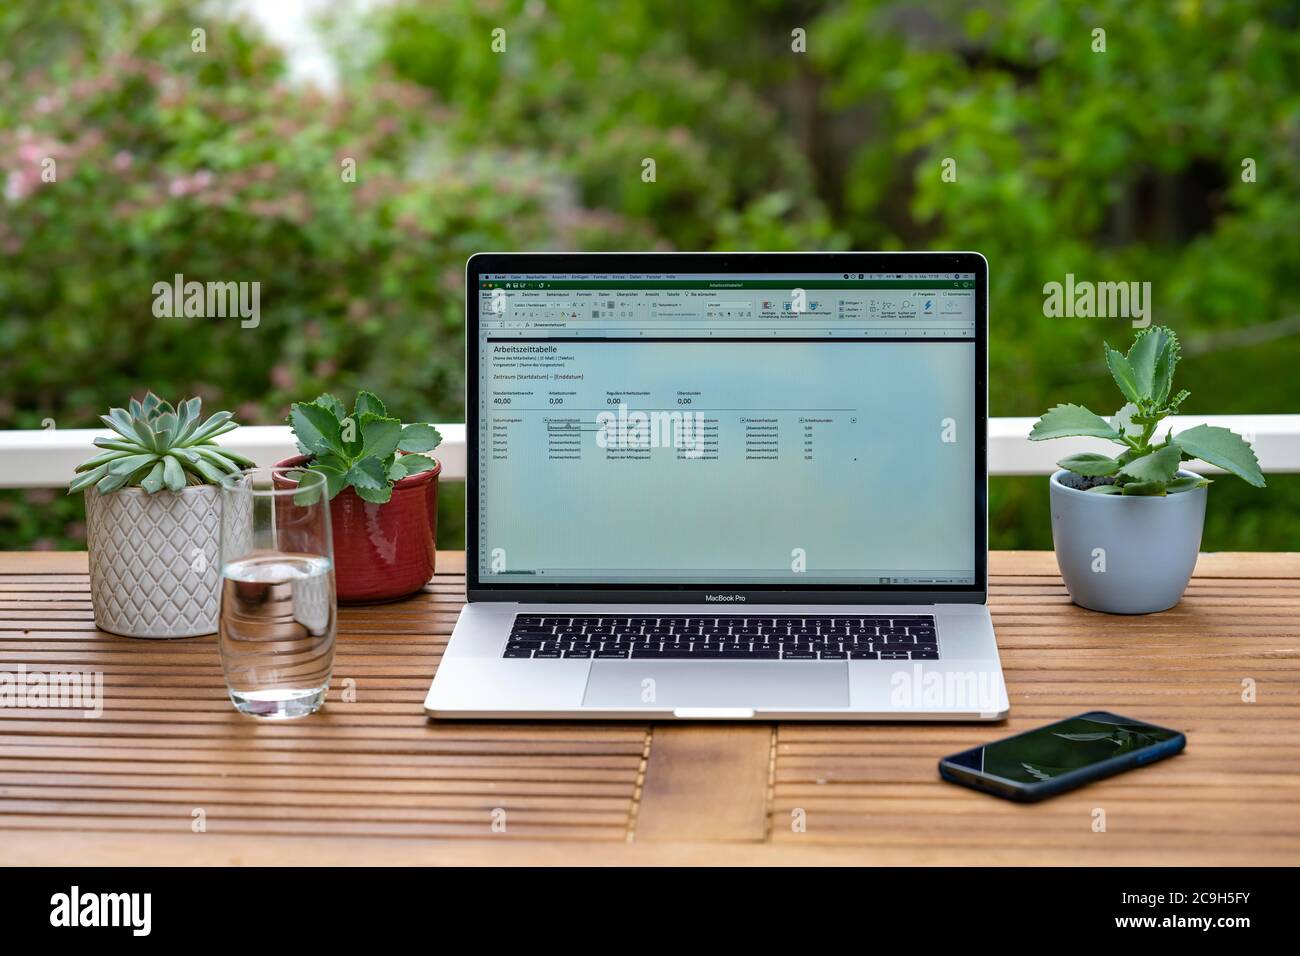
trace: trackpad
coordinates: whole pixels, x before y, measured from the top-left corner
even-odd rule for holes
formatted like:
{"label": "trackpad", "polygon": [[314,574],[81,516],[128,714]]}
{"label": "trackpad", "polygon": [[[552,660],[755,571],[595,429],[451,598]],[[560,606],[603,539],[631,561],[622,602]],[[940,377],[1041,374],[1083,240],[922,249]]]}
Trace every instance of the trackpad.
{"label": "trackpad", "polygon": [[592,664],[582,705],[605,708],[683,707],[776,709],[781,708],[846,708],[849,704],[849,680],[847,664],[836,662],[804,661],[762,661],[740,662],[708,661],[642,661],[594,660]]}

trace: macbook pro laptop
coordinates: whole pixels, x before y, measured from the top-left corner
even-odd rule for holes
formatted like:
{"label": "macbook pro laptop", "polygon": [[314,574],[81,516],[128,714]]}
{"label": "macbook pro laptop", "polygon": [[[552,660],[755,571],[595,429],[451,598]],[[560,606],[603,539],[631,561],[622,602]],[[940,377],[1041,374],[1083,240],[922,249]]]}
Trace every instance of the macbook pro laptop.
{"label": "macbook pro laptop", "polygon": [[986,597],[987,263],[978,253],[478,254],[467,263],[467,598],[424,705],[434,718],[1000,720],[1009,708]]}

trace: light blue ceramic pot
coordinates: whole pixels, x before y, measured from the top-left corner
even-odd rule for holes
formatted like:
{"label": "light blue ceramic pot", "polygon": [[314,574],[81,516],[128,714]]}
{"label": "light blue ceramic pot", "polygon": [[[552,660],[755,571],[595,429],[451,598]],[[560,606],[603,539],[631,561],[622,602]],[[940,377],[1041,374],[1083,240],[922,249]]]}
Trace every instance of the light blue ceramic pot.
{"label": "light blue ceramic pot", "polygon": [[1203,487],[1162,497],[1101,494],[1069,488],[1059,481],[1067,472],[1061,469],[1049,479],[1052,531],[1058,565],[1071,599],[1081,607],[1113,614],[1140,614],[1167,610],[1179,601],[1193,573],[1200,548],[1208,488]]}

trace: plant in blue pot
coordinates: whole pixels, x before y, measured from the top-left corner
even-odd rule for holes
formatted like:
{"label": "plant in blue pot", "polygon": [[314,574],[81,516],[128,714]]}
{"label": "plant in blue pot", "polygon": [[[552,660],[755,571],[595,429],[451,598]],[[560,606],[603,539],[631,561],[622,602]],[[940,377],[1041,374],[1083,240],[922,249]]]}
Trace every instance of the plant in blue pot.
{"label": "plant in blue pot", "polygon": [[1030,434],[1031,441],[1083,436],[1107,439],[1118,446],[1114,455],[1085,450],[1061,459],[1049,483],[1053,540],[1059,566],[1072,600],[1082,607],[1110,613],[1132,614],[1162,611],[1178,603],[1193,572],[1199,551],[1210,479],[1184,468],[1183,463],[1197,460],[1220,468],[1262,489],[1266,483],[1250,443],[1225,427],[1201,424],[1176,433],[1159,427],[1164,418],[1174,414],[1190,393],[1173,389],[1174,374],[1181,353],[1178,338],[1172,330],[1158,326],[1140,331],[1126,354],[1103,344],[1106,364],[1126,403],[1108,419],[1074,403],[1055,406],[1037,421]]}

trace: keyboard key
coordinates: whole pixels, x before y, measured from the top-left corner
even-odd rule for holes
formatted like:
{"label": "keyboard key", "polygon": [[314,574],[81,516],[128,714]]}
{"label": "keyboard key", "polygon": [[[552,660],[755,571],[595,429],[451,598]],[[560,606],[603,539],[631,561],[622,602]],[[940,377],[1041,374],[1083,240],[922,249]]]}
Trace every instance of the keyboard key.
{"label": "keyboard key", "polygon": [[850,652],[850,658],[854,660],[875,660],[880,658],[877,652],[865,650],[855,650]]}
{"label": "keyboard key", "polygon": [[789,660],[817,660],[817,655],[813,651],[798,651],[787,648],[782,651],[782,659]]}
{"label": "keyboard key", "polygon": [[557,650],[539,650],[534,653],[534,659],[557,659],[561,657],[561,651]]}
{"label": "keyboard key", "polygon": [[506,658],[531,658],[533,654],[533,649],[512,649],[508,648],[503,656]]}
{"label": "keyboard key", "polygon": [[592,649],[574,649],[572,650],[564,651],[562,655],[566,658],[591,658],[594,653]]}
{"label": "keyboard key", "polygon": [[626,659],[630,656],[628,649],[613,649],[606,647],[605,649],[595,652],[594,657],[600,659],[616,659],[614,658]]}
{"label": "keyboard key", "polygon": [[938,659],[939,657],[938,652],[915,650],[911,652],[910,656],[912,660],[933,659]]}

